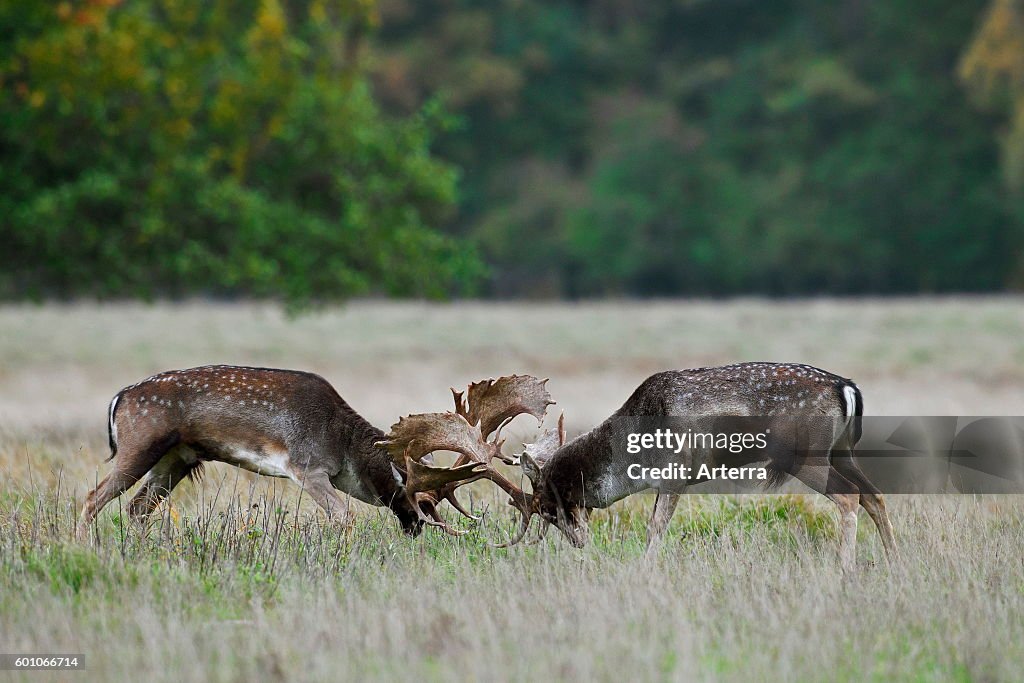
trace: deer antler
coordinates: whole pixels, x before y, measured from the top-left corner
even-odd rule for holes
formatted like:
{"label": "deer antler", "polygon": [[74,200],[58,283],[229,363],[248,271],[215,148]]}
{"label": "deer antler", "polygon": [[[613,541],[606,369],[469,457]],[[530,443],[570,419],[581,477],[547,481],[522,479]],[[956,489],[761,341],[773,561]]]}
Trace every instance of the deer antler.
{"label": "deer antler", "polygon": [[465,394],[452,389],[456,413],[460,414],[471,424],[479,424],[483,438],[486,439],[520,414],[530,414],[542,423],[548,405],[553,405],[550,394],[545,387],[548,379],[540,380],[530,375],[514,375],[471,383]]}
{"label": "deer antler", "polygon": [[545,430],[537,440],[530,444],[524,444],[524,452],[517,457],[513,459],[513,464],[520,465],[534,484],[539,483],[531,471],[535,466],[538,470],[544,467],[551,456],[557,449],[565,443],[564,418],[564,412],[559,418],[556,428]]}
{"label": "deer antler", "polygon": [[482,437],[479,426],[469,423],[462,415],[450,412],[411,415],[401,418],[391,429],[385,440],[381,444],[403,468],[407,459],[418,461],[435,450],[446,450],[459,453],[469,461],[489,464],[496,451],[495,444],[487,443]]}
{"label": "deer antler", "polygon": [[[425,523],[442,527],[447,533],[462,533],[447,525],[436,511],[436,504],[446,499],[462,514],[472,517],[461,505],[455,495],[455,490],[462,485],[481,479],[491,480],[509,495],[511,504],[519,510],[523,518],[523,530],[511,543],[521,541],[533,512],[533,498],[492,467],[493,457],[509,462],[501,453],[500,429],[518,415],[530,414],[542,422],[548,406],[554,402],[544,386],[547,381],[530,376],[515,375],[472,383],[465,393],[452,390],[456,412],[417,414],[402,418],[393,426],[386,438],[377,443],[388,451],[397,467],[405,473],[404,490]],[[425,455],[436,450],[454,451],[460,455],[451,468],[436,467],[420,462]]]}

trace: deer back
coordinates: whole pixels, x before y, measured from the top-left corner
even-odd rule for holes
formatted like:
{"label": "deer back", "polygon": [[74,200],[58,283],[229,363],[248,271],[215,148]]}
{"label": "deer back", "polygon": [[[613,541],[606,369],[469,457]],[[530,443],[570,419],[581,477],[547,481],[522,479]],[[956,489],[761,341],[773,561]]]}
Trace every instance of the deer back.
{"label": "deer back", "polygon": [[651,376],[641,384],[614,416],[692,416],[715,415],[763,416],[782,415],[821,415],[835,417],[852,416],[862,411],[860,392],[851,380],[805,364],[752,362],[724,366],[665,371]]}

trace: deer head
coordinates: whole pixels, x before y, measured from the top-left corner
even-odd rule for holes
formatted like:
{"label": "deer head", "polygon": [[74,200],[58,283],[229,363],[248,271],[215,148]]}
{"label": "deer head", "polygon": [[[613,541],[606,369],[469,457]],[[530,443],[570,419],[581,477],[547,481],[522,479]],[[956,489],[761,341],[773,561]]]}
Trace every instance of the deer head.
{"label": "deer head", "polygon": [[550,524],[555,525],[575,547],[581,548],[589,541],[588,508],[573,503],[561,495],[559,489],[550,479],[548,465],[552,457],[565,443],[564,414],[561,414],[556,427],[544,431],[539,439],[531,444],[524,444],[524,450],[515,461],[521,468],[525,476],[531,481],[532,491],[529,515],[524,515],[519,533],[513,542],[521,540],[527,532],[532,514],[542,518],[541,539]]}
{"label": "deer head", "polygon": [[[543,468],[553,454],[566,440],[561,417],[556,428],[547,430],[516,459],[502,455],[501,429],[519,415],[530,414],[542,424],[548,406],[554,403],[545,387],[547,381],[526,375],[513,375],[471,384],[465,393],[452,390],[455,406],[454,412],[419,414],[402,417],[380,444],[393,458],[396,476],[413,507],[421,511],[423,521],[453,534],[464,533],[449,526],[437,513],[436,506],[445,499],[466,517],[472,517],[461,505],[454,494],[458,487],[483,478],[493,482],[508,494],[510,504],[520,512],[522,521],[518,534],[499,548],[519,543],[526,534],[533,515],[540,515],[545,522],[557,525],[574,545],[581,546],[586,542],[585,513],[568,509],[561,505],[556,492],[544,484]],[[495,459],[510,465],[520,465],[524,475],[532,481],[533,493],[526,492],[494,467]],[[459,454],[452,467],[435,467],[426,456],[437,449]]]}

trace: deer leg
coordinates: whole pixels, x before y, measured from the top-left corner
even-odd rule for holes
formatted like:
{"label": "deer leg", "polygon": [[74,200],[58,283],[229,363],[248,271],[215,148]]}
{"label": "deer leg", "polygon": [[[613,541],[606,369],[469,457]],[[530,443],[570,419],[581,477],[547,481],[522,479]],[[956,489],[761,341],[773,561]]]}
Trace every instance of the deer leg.
{"label": "deer leg", "polygon": [[184,478],[201,464],[197,461],[186,461],[179,453],[171,451],[162,458],[145,477],[142,484],[129,504],[128,509],[129,516],[137,522],[143,522]]}
{"label": "deer leg", "polygon": [[664,494],[660,493],[656,495],[651,517],[647,529],[647,540],[646,555],[652,556],[660,546],[664,534],[671,520],[679,500],[679,494]]}
{"label": "deer leg", "polygon": [[327,514],[329,518],[340,523],[344,526],[350,526],[353,520],[353,515],[349,508],[348,502],[343,501],[332,484],[328,475],[320,472],[307,472],[303,477],[296,480],[313,499]]}
{"label": "deer leg", "polygon": [[131,486],[131,482],[122,482],[123,475],[115,470],[104,477],[93,490],[87,493],[76,531],[76,536],[79,541],[85,541],[88,536],[88,531],[99,511],[109,502],[118,496]]}
{"label": "deer leg", "polygon": [[123,449],[117,454],[112,471],[86,496],[76,533],[79,540],[85,540],[88,535],[88,530],[101,510],[111,501],[121,495],[147,473],[166,453],[178,437],[174,436],[155,441],[139,449]]}
{"label": "deer leg", "polygon": [[893,527],[887,513],[886,505],[882,494],[868,479],[853,459],[849,451],[833,454],[832,464],[840,473],[856,485],[860,490],[860,504],[867,512],[872,519],[880,535],[887,558],[890,564],[899,559],[899,554],[894,535]]}
{"label": "deer leg", "polygon": [[813,458],[800,465],[792,474],[799,480],[812,489],[824,495],[837,505],[839,510],[840,538],[839,558],[844,573],[850,573],[855,569],[856,547],[857,514],[860,498],[858,487],[832,467],[828,460],[823,458]]}

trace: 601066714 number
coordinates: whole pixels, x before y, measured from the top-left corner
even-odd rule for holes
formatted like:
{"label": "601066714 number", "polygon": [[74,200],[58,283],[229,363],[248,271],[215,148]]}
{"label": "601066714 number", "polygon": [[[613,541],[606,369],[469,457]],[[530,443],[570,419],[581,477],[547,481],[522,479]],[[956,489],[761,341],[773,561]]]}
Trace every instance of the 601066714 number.
{"label": "601066714 number", "polygon": [[55,654],[41,653],[39,654],[0,654],[0,670],[49,670],[53,669],[68,670],[79,670],[85,668],[85,657],[81,654]]}

